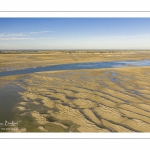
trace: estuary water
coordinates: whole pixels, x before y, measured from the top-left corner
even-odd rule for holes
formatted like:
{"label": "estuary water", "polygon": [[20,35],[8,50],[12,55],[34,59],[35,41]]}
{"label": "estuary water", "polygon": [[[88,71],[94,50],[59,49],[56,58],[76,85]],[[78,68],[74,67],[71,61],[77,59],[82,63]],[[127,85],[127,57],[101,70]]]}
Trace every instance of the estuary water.
{"label": "estuary water", "polygon": [[88,69],[92,69],[109,68],[119,68],[131,66],[150,66],[150,60],[146,60],[136,61],[131,60],[129,61],[119,61],[103,62],[95,62],[79,63],[66,64],[54,65],[41,67],[31,68],[24,69],[20,70],[8,71],[4,72],[0,72],[0,77],[5,76],[15,75],[26,74],[34,73],[39,72],[52,71],[69,70],[75,70]]}
{"label": "estuary water", "polygon": [[[24,92],[25,89],[24,89],[15,83],[24,82],[22,77],[12,82],[4,83],[4,85],[0,87],[0,132],[12,132],[12,130],[2,130],[5,129],[9,129],[7,125],[5,125],[5,121],[6,122],[12,123],[12,121],[16,122],[20,121],[17,127],[22,128],[27,128],[28,133],[29,132],[36,132],[40,129],[38,129],[38,124],[35,123],[32,117],[28,115],[24,116],[20,115],[20,111],[22,115],[23,114],[29,111],[37,110],[43,112],[45,111],[45,107],[42,105],[37,106],[36,104],[34,105],[29,98],[29,102],[27,106],[22,106],[27,108],[26,109],[21,111],[16,107],[21,106],[19,102],[24,102],[26,103],[28,101],[24,101],[23,97],[18,93],[20,92]],[[27,74],[39,72],[63,70],[76,70],[93,69],[114,68],[118,68],[134,66],[150,66],[150,60],[142,60],[140,61],[123,61],[101,62],[93,62],[83,63],[65,64],[49,66],[42,67],[30,68],[19,70],[12,70],[15,68],[10,68],[10,69],[4,72],[0,72],[0,77],[7,76],[25,74]],[[100,77],[100,87],[106,86],[109,90],[116,90],[107,85],[111,85],[111,82],[116,83],[122,89],[124,89],[123,93],[120,94],[124,95],[127,95],[127,100],[126,97],[120,97],[118,98],[117,95],[110,94],[104,91],[99,91],[100,96],[108,101],[111,100],[111,104],[114,99],[119,99],[117,100],[122,102],[122,101],[129,105],[133,98],[134,100],[136,95],[138,99],[144,99],[144,101],[149,100],[149,94],[145,93],[144,94],[146,87],[144,83],[143,85],[144,90],[139,88],[135,88],[138,84],[133,83],[133,84],[128,86],[128,82],[127,80],[123,80],[124,82],[119,81],[120,79],[121,78],[117,78],[117,74],[115,72],[106,70]],[[78,99],[73,95],[69,95],[65,94],[66,99],[71,99],[69,100]],[[110,84],[104,80],[103,81],[103,76],[105,77],[105,74],[112,74],[107,76],[106,77],[106,78],[110,77]],[[45,86],[46,92],[49,90],[49,93],[56,91],[56,96],[58,92],[60,91],[56,89],[46,89],[46,87]],[[49,98],[54,100],[52,101],[58,100],[58,98],[54,96],[48,95],[46,96]],[[91,92],[89,89],[83,88],[87,91],[89,91],[89,95]],[[123,79],[124,78],[128,78],[129,77],[124,75]],[[79,94],[81,90],[77,91],[79,90],[75,91]],[[3,78],[1,78],[1,82],[3,82]],[[89,97],[87,97],[86,100],[89,100]],[[58,84],[61,83],[62,82],[58,82]],[[128,99],[129,96],[131,99]],[[76,89],[80,89],[80,86],[79,88]],[[131,84],[130,81],[129,84]]]}

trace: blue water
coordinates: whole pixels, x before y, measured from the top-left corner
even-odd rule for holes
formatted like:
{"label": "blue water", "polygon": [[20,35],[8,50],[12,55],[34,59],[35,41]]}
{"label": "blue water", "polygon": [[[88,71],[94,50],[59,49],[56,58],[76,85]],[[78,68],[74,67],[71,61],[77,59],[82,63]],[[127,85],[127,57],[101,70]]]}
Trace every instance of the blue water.
{"label": "blue water", "polygon": [[104,62],[95,62],[81,63],[65,64],[49,66],[33,68],[29,68],[20,70],[8,71],[4,72],[0,72],[0,77],[5,76],[15,75],[26,74],[38,72],[52,71],[67,70],[77,70],[88,69],[92,69],[109,68],[117,68],[126,67],[130,65],[135,66],[150,66],[150,60],[144,60],[140,61],[120,61]]}
{"label": "blue water", "polygon": [[[150,60],[143,60],[139,61],[126,61],[118,62],[118,65],[120,65],[121,62],[121,67],[124,63],[124,65],[128,65],[139,66],[150,66]],[[117,66],[116,65],[116,67],[117,67]],[[120,66],[118,66],[118,67],[119,67]]]}

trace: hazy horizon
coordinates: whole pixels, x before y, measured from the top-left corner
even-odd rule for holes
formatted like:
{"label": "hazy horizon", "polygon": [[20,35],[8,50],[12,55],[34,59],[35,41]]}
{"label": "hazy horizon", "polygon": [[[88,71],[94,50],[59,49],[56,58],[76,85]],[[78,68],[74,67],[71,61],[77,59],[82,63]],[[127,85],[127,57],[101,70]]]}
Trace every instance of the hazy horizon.
{"label": "hazy horizon", "polygon": [[148,51],[150,51],[150,49],[0,49],[0,51],[17,51],[15,50],[20,51],[43,51],[41,50],[46,51],[60,51],[58,50],[63,51],[63,50],[66,51],[87,51],[85,50],[89,51],[87,50],[92,51],[122,51],[126,50],[131,51],[129,50],[138,51],[143,51],[141,50],[145,51],[143,50]]}
{"label": "hazy horizon", "polygon": [[0,50],[150,50],[150,18],[0,18]]}

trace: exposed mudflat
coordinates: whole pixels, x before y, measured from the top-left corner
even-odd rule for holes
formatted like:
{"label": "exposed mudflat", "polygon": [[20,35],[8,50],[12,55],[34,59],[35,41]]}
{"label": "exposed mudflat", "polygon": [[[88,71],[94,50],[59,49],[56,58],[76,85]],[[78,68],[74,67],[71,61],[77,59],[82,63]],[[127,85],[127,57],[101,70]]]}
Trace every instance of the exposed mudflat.
{"label": "exposed mudflat", "polygon": [[[16,132],[150,132],[150,67],[136,67],[130,66],[125,68],[117,68],[77,70],[42,72],[29,74],[0,77],[0,89],[1,87],[0,96],[6,89],[7,85],[13,85],[10,89],[17,91],[19,99],[12,106],[12,112],[10,120],[19,121]],[[6,67],[8,68],[13,67],[13,69],[19,69],[29,67],[35,67],[43,65],[71,63],[78,61],[81,62],[89,62],[105,60],[109,61],[116,60],[137,60],[148,59],[150,53],[136,54],[115,54],[113,53],[106,57],[101,54],[63,54],[56,57],[58,55],[44,56],[40,54],[36,56],[27,54],[28,58],[31,58],[35,61],[26,60],[25,55],[21,54],[10,55],[9,58],[10,63],[7,62],[3,56],[3,63],[0,67],[2,71],[6,71]],[[7,99],[10,98],[9,102],[13,96],[7,96]],[[7,121],[7,114],[6,117],[2,119]],[[3,103],[3,99],[0,99],[0,103]],[[7,53],[2,55],[7,57]],[[18,57],[20,59],[14,59],[14,57]],[[17,62],[19,67],[16,66]],[[39,61],[36,61],[37,57]],[[4,113],[5,108],[3,108]]]}
{"label": "exposed mudflat", "polygon": [[110,51],[111,52],[107,51],[101,52],[96,51],[90,52],[86,51],[68,52],[70,51],[58,52],[54,52],[47,51],[49,52],[44,52],[40,54],[31,54],[27,53],[13,54],[6,53],[8,54],[0,54],[0,72],[8,71],[17,70],[28,68],[32,68],[37,67],[54,65],[59,64],[82,63],[80,62],[102,62],[113,61],[132,60],[139,60],[150,59],[150,51],[114,51],[116,52]]}

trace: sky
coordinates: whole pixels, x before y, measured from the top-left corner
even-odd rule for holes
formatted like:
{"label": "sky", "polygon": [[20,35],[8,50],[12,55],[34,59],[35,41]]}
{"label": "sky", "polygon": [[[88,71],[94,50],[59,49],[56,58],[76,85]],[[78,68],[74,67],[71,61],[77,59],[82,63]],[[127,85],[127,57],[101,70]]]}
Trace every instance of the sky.
{"label": "sky", "polygon": [[49,49],[83,49],[150,49],[150,18],[0,18],[0,50],[6,49],[10,49],[8,50],[14,49],[18,50],[25,49],[44,49],[42,50]]}

